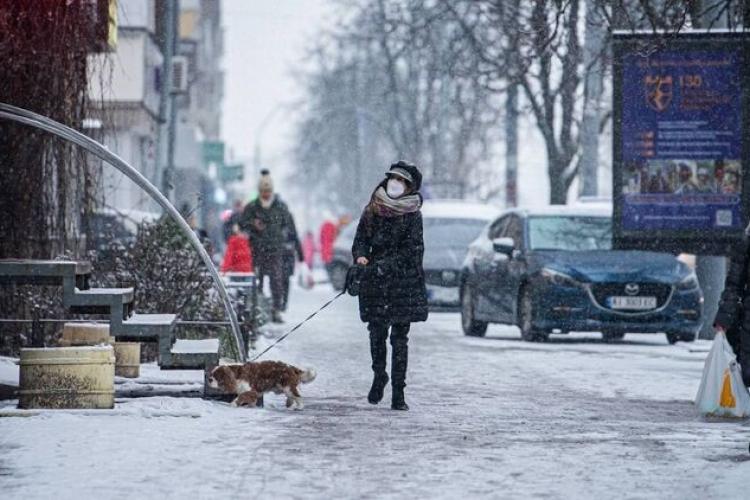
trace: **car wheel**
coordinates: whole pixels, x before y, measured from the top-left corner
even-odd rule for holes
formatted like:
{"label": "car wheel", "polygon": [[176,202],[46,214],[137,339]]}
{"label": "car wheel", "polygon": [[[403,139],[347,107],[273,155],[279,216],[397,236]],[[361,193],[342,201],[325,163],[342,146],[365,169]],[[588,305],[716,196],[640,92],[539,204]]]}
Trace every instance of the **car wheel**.
{"label": "car wheel", "polygon": [[343,290],[346,282],[346,277],[348,270],[346,266],[340,263],[336,263],[331,266],[329,273],[329,279],[334,290],[339,291]]}
{"label": "car wheel", "polygon": [[685,342],[692,342],[696,341],[697,333],[684,333],[679,336],[679,340]]}
{"label": "car wheel", "polygon": [[476,320],[474,317],[474,297],[471,289],[468,285],[464,287],[461,296],[461,321],[464,334],[468,336],[480,337],[484,337],[488,327],[488,323]]}
{"label": "car wheel", "polygon": [[521,335],[524,340],[530,342],[545,342],[548,338],[548,334],[545,332],[535,328],[533,325],[533,304],[531,294],[528,289],[524,289],[521,295],[520,304],[519,326],[521,330]]}
{"label": "car wheel", "polygon": [[667,332],[666,335],[667,340],[670,345],[676,344],[675,343],[679,340],[680,340],[679,334],[672,332]]}
{"label": "car wheel", "polygon": [[608,343],[621,340],[625,337],[625,333],[620,332],[602,331],[602,338],[605,343]]}

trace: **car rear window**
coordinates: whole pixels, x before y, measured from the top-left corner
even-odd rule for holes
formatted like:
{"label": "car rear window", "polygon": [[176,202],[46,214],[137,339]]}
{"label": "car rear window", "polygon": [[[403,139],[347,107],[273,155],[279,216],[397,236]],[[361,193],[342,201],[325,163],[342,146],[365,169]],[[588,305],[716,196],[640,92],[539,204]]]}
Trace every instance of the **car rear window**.
{"label": "car rear window", "polygon": [[538,216],[529,218],[529,241],[531,250],[557,250],[572,251],[595,250],[610,250],[612,246],[612,226],[611,219],[607,217],[583,216]]}
{"label": "car rear window", "polygon": [[469,245],[481,232],[483,228],[487,225],[487,221],[481,219],[449,218],[440,218],[424,217],[423,222],[425,247],[430,248],[453,248],[466,249]]}
{"label": "car rear window", "polygon": [[334,245],[341,248],[350,247],[353,243],[357,227],[359,221],[358,219],[351,222],[345,227],[341,231],[336,238]]}

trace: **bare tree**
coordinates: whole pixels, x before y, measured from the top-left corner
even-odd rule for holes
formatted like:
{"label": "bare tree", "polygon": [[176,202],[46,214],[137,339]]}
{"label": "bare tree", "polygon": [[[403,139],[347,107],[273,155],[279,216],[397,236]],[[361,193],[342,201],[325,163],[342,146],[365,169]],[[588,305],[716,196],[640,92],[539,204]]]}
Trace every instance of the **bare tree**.
{"label": "bare tree", "polygon": [[[296,151],[300,169],[309,171],[305,182],[322,185],[332,181],[338,186],[348,186],[346,176],[356,174],[358,181],[346,195],[326,193],[331,202],[359,207],[386,164],[398,158],[406,158],[416,162],[425,170],[428,188],[432,195],[454,197],[479,196],[484,186],[476,177],[477,165],[489,157],[499,113],[499,99],[475,79],[476,70],[468,71],[463,61],[458,61],[457,47],[463,34],[461,28],[439,3],[423,1],[372,0],[361,3],[356,16],[328,36],[327,43],[316,49],[317,59],[311,71],[305,75],[308,87],[308,107],[300,124]],[[321,167],[332,174],[330,178],[316,176]]]}
{"label": "bare tree", "polygon": [[533,116],[545,143],[551,192],[549,201],[554,204],[565,203],[568,190],[578,171],[578,157],[580,109],[577,105],[582,75],[582,47],[578,36],[580,17],[580,0],[538,0],[534,2],[519,2],[517,7],[503,0],[486,0],[455,2],[443,0],[443,4],[453,15],[463,28],[467,53],[478,60],[480,80],[490,89],[500,92],[517,85],[522,91],[527,108]]}

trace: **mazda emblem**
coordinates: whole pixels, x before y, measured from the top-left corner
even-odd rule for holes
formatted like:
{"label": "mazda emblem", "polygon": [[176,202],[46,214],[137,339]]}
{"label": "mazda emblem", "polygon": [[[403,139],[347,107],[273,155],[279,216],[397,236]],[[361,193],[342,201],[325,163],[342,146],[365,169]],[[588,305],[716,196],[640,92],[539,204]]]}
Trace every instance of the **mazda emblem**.
{"label": "mazda emblem", "polygon": [[627,283],[625,287],[625,293],[630,296],[635,296],[639,294],[640,288],[638,284],[636,283]]}

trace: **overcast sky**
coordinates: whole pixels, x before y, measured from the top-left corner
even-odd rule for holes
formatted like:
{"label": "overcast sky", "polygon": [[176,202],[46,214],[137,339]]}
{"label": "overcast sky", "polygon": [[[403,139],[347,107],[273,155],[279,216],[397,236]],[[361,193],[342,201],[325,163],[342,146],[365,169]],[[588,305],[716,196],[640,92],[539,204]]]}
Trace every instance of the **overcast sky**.
{"label": "overcast sky", "polygon": [[248,165],[247,174],[249,186],[255,183],[252,161],[256,137],[260,137],[263,163],[271,168],[278,184],[283,186],[283,175],[287,167],[284,155],[288,151],[295,118],[284,105],[301,97],[301,89],[291,73],[304,60],[307,45],[318,31],[333,22],[333,11],[328,0],[223,0],[223,24],[225,28],[225,97],[223,111],[223,135],[228,147],[234,150],[235,158],[244,159]]}

